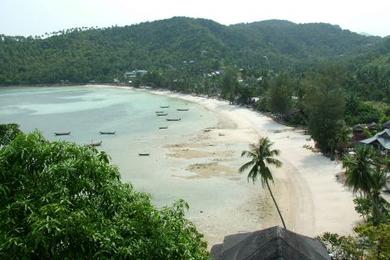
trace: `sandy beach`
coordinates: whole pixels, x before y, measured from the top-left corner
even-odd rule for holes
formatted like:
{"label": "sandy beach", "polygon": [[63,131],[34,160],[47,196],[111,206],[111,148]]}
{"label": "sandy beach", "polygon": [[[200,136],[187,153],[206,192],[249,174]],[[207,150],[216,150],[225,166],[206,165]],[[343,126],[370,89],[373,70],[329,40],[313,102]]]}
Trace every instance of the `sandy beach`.
{"label": "sandy beach", "polygon": [[[337,162],[333,162],[319,153],[314,152],[309,148],[314,146],[314,142],[303,131],[277,123],[270,118],[252,110],[231,105],[224,101],[169,92],[152,90],[151,94],[166,95],[197,103],[218,114],[219,122],[216,127],[204,130],[196,136],[191,138],[188,143],[174,144],[165,147],[168,157],[177,160],[186,160],[196,158],[208,158],[208,162],[189,165],[186,170],[195,174],[182,178],[207,178],[211,176],[218,176],[222,178],[240,178],[236,169],[225,165],[230,161],[236,160],[241,151],[232,150],[233,144],[247,145],[256,142],[260,136],[267,136],[281,152],[280,159],[283,163],[282,168],[273,169],[275,183],[272,187],[289,229],[299,233],[311,236],[315,236],[325,232],[336,232],[342,234],[351,233],[354,225],[359,221],[359,217],[354,210],[353,193],[336,180],[336,174],[342,171],[341,164]],[[261,188],[260,182],[255,184],[248,183],[248,189],[252,190],[254,196],[249,201],[245,201],[240,208],[229,209],[230,213],[226,217],[226,212],[219,215],[210,216],[206,219],[196,218],[191,219],[205,236],[210,246],[221,241],[225,235],[234,233],[251,231],[276,225],[281,225],[279,218],[267,191]],[[236,220],[235,215],[245,216],[241,223],[233,222],[229,223],[226,219]],[[225,224],[218,227],[218,217]],[[225,145],[226,149],[221,150],[221,144]],[[249,220],[250,224],[246,225],[242,223]]]}
{"label": "sandy beach", "polygon": [[[260,136],[267,136],[281,152],[279,159],[283,162],[282,168],[272,169],[275,181],[272,188],[286,222],[288,229],[314,237],[324,232],[350,233],[359,218],[354,209],[352,193],[336,180],[336,175],[342,171],[340,163],[334,162],[311,149],[315,144],[304,131],[279,124],[266,116],[246,108],[230,105],[226,101],[149,89],[138,89],[122,86],[98,85],[87,85],[62,88],[13,89],[2,103],[3,119],[19,123],[25,132],[38,128],[50,138],[56,140],[52,133],[59,128],[72,130],[72,135],[64,139],[82,144],[98,139],[103,141],[101,148],[111,156],[113,164],[120,170],[122,181],[131,183],[137,190],[150,194],[152,202],[158,207],[168,206],[179,199],[183,199],[191,205],[186,215],[204,236],[210,247],[223,241],[226,235],[253,231],[282,224],[267,190],[262,188],[260,183],[247,182],[246,174],[239,174],[238,168],[249,159],[240,157],[242,151],[249,149],[249,144],[257,142]],[[171,106],[165,110],[174,118],[181,118],[180,122],[169,122],[155,114],[162,104]],[[115,129],[118,133],[114,136],[98,136],[95,129]],[[147,151],[151,156],[141,158],[137,154],[141,151]],[[30,91],[34,91],[37,101],[32,101]]]}

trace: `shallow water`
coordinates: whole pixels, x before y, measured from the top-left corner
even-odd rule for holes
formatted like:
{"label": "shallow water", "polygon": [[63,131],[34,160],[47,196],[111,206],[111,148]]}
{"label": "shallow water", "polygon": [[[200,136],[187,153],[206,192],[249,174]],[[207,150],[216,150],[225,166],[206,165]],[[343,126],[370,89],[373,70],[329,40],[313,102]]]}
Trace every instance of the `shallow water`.
{"label": "shallow water", "polygon": [[[180,166],[174,165],[166,159],[165,151],[163,147],[168,144],[179,143],[202,129],[216,125],[217,119],[214,114],[199,105],[178,99],[152,94],[138,90],[124,89],[105,87],[21,87],[0,88],[0,123],[18,123],[23,131],[40,130],[49,140],[65,140],[83,144],[100,141],[104,142],[99,149],[105,150],[112,158],[114,164],[118,165],[123,180],[132,182],[138,190],[150,192],[155,202],[160,205],[170,204],[175,199],[184,197],[191,200],[190,187],[185,183],[193,183],[197,180],[182,182],[184,180],[172,177],[173,172],[180,170]],[[163,110],[168,113],[168,117],[158,117],[154,112]],[[65,132],[71,130],[70,136],[55,136],[53,132]],[[98,131],[112,131],[116,131],[116,135],[100,135]],[[165,118],[178,118],[182,120],[178,122],[167,122]],[[138,156],[139,152],[151,153],[147,158]],[[190,108],[185,112],[178,112],[176,108]],[[159,126],[168,126],[168,129],[160,130]],[[160,105],[169,105],[165,110]]]}
{"label": "shallow water", "polygon": [[[183,100],[149,93],[141,90],[106,87],[73,86],[75,87],[18,87],[0,88],[0,123],[18,123],[23,131],[40,130],[49,140],[65,140],[83,144],[102,141],[101,149],[107,152],[112,157],[112,163],[118,167],[123,181],[132,183],[137,190],[150,193],[155,204],[159,206],[169,205],[177,199],[184,199],[191,205],[187,215],[205,235],[210,244],[221,241],[225,234],[257,228],[259,219],[257,207],[258,188],[248,184],[244,175],[238,175],[237,169],[243,162],[239,154],[249,144],[238,141],[226,142],[199,139],[199,135],[205,128],[217,126],[219,119],[216,114],[197,104]],[[183,149],[193,149],[204,153],[217,152],[231,152],[231,157],[206,156],[188,159],[169,156],[173,151],[166,146],[185,143]],[[211,176],[199,176],[188,170],[188,166],[197,164],[204,165],[217,162],[224,169],[229,169],[230,173],[226,175],[217,168]],[[165,110],[171,118],[181,117],[181,122],[167,122],[165,117],[157,117],[155,111]],[[57,131],[72,131],[70,136],[54,136]],[[98,131],[116,131],[116,135],[100,135]],[[176,108],[190,108],[185,112],[178,112]],[[140,152],[150,153],[150,156],[138,156]],[[169,105],[168,109],[162,109],[159,105]],[[169,126],[164,130],[159,130],[159,126]],[[212,149],[207,143],[214,142]],[[194,143],[196,148],[190,148]]]}

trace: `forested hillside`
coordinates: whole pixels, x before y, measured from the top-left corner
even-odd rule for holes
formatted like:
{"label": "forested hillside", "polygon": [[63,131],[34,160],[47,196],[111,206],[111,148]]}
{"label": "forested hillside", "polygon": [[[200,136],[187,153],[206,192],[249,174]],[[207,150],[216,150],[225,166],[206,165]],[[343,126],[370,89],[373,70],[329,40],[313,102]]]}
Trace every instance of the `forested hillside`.
{"label": "forested hillside", "polygon": [[209,20],[177,17],[170,19],[129,26],[100,29],[74,29],[61,32],[41,38],[37,37],[9,37],[2,35],[0,43],[0,84],[24,84],[69,82],[82,83],[91,81],[102,82],[110,82],[115,78],[120,78],[125,71],[130,71],[137,68],[166,73],[176,78],[183,74],[191,78],[201,77],[206,73],[229,66],[251,69],[282,71],[287,69],[299,71],[320,61],[339,60],[373,50],[384,41],[378,37],[367,37],[327,24],[297,24],[286,21],[274,20],[245,24],[225,26]]}

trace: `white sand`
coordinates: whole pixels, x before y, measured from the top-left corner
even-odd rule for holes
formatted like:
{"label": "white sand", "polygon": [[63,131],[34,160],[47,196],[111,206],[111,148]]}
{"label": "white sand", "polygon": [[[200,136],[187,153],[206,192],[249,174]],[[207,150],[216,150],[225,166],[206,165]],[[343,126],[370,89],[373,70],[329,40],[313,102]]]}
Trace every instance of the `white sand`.
{"label": "white sand", "polygon": [[[239,188],[241,192],[235,200],[227,203],[220,193],[215,193],[212,188],[203,197],[214,196],[213,200],[205,203],[204,207],[191,203],[192,214],[190,218],[195,224],[200,232],[204,234],[210,248],[214,244],[222,242],[225,235],[256,230],[282,224],[267,190],[260,189],[260,182],[255,185],[241,181],[244,177],[237,174],[238,167],[244,160],[238,157],[242,149],[247,149],[249,143],[256,143],[260,136],[267,136],[281,152],[279,159],[283,162],[282,168],[272,169],[276,183],[272,187],[286,222],[287,228],[302,234],[314,236],[327,232],[335,232],[341,234],[348,234],[352,232],[352,228],[360,219],[354,209],[353,194],[337,181],[335,175],[342,171],[340,163],[330,161],[329,159],[304,147],[313,147],[314,143],[308,135],[304,135],[303,131],[282,125],[259,113],[245,108],[230,105],[226,102],[214,99],[174,93],[167,91],[158,91],[147,89],[150,93],[178,98],[199,104],[216,114],[219,120],[218,125],[214,129],[203,131],[197,135],[189,137],[186,143],[169,144],[165,146],[166,160],[172,164],[173,177],[182,180],[194,180],[193,189],[197,188],[196,180],[206,180],[213,187],[216,181],[233,189]],[[181,175],[184,169],[175,169],[182,166],[186,164],[184,173],[189,175]],[[217,202],[221,203],[216,207],[212,206]],[[223,179],[207,179],[211,177]],[[225,182],[230,179],[233,183]],[[129,88],[116,86],[116,88]],[[196,215],[194,211],[198,210]]]}
{"label": "white sand", "polygon": [[[314,146],[313,142],[308,140],[310,136],[304,135],[302,131],[276,123],[270,118],[248,109],[230,105],[224,101],[163,91],[150,91],[155,94],[166,95],[197,103],[218,114],[222,123],[231,124],[227,127],[221,126],[218,130],[218,134],[213,137],[231,142],[235,140],[255,143],[259,136],[267,136],[281,152],[280,158],[283,163],[282,168],[273,170],[275,181],[273,188],[286,222],[288,228],[299,233],[314,236],[326,232],[336,232],[342,234],[352,233],[352,227],[359,221],[359,217],[354,210],[353,194],[337,181],[335,175],[342,170],[340,163],[333,162],[320,154],[302,147],[306,145]],[[272,212],[259,226],[264,228],[275,225],[280,225],[280,221],[276,213]],[[216,234],[217,240],[221,240],[221,236],[230,234]],[[212,243],[217,241],[214,239],[208,240]],[[204,228],[200,228],[201,231],[208,232]],[[206,233],[206,239],[211,236]],[[230,122],[234,122],[233,127]],[[269,209],[277,211],[273,208]]]}

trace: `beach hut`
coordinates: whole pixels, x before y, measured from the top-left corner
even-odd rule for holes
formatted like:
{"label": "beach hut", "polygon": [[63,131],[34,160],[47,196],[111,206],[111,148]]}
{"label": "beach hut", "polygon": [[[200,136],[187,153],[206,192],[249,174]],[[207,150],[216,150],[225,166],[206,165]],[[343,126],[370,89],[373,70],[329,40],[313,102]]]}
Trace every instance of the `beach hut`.
{"label": "beach hut", "polygon": [[378,133],[374,136],[360,141],[361,144],[370,145],[371,145],[380,150],[386,154],[389,154],[390,148],[390,129],[386,129]]}
{"label": "beach hut", "polygon": [[285,259],[294,260],[322,260],[331,259],[324,245],[318,240],[295,233],[278,226],[275,226],[270,228],[249,233],[244,233],[227,236],[225,238],[223,244],[214,246],[211,250],[211,253],[215,260],[247,260],[274,259],[281,260]]}
{"label": "beach hut", "polygon": [[390,120],[388,121],[387,122],[383,124],[383,128],[386,129],[390,129]]}

